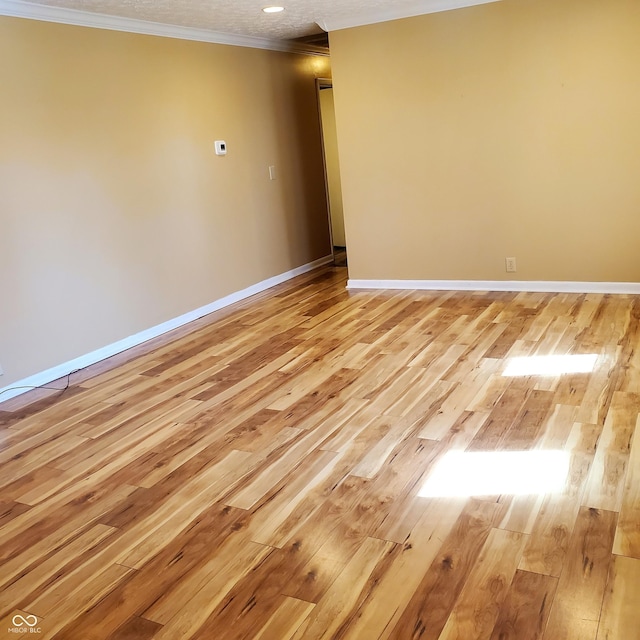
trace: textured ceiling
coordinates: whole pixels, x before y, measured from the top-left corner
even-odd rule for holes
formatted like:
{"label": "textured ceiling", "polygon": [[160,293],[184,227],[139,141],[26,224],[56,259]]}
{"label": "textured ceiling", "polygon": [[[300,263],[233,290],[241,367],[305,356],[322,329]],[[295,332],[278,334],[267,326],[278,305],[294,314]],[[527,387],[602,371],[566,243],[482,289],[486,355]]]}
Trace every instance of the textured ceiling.
{"label": "textured ceiling", "polygon": [[[489,2],[496,0],[38,0],[35,4],[43,6],[71,9],[184,27],[193,27],[217,32],[275,39],[292,39],[321,32],[318,22],[328,29],[380,21],[405,16],[422,14],[467,5]],[[278,14],[264,14],[261,9],[270,4],[280,4],[286,7],[285,11]]]}

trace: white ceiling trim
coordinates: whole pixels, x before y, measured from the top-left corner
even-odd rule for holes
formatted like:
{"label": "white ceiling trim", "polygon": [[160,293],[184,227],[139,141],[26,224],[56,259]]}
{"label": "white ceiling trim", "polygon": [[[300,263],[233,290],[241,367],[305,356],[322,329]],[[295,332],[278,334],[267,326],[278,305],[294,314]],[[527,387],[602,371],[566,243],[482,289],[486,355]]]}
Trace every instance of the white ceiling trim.
{"label": "white ceiling trim", "polygon": [[317,24],[323,29],[328,32],[394,20],[456,9],[497,2],[502,0],[418,0],[412,3],[393,6],[379,11],[362,11],[352,16],[346,17],[317,19]]}
{"label": "white ceiling trim", "polygon": [[18,0],[0,0],[0,15],[87,27],[203,42],[277,51],[328,56],[327,50],[311,46],[274,39],[224,33],[209,30],[165,24],[72,9],[49,6]]}

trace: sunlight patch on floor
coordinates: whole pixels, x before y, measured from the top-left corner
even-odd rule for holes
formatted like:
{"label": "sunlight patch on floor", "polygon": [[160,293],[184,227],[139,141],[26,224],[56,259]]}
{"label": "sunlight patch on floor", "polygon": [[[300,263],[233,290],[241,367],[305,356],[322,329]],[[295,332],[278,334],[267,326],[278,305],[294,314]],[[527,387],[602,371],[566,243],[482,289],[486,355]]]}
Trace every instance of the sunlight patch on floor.
{"label": "sunlight patch on floor", "polygon": [[494,495],[504,494],[515,495],[550,493],[563,491],[569,470],[570,456],[568,452],[556,450],[536,451],[476,452],[453,451],[446,454],[436,466],[419,493],[419,497],[440,497]]}
{"label": "sunlight patch on floor", "polygon": [[502,375],[506,377],[539,375],[540,376],[554,376],[575,373],[589,373],[594,370],[598,358],[598,354],[578,354],[576,355],[558,355],[515,357],[508,360],[507,366]]}

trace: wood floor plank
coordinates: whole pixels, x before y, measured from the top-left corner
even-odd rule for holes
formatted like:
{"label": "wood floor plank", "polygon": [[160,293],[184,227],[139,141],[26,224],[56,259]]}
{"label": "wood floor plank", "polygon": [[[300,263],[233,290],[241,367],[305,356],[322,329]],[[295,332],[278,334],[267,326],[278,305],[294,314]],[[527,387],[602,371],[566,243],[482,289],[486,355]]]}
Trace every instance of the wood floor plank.
{"label": "wood floor plank", "polygon": [[148,517],[137,526],[126,532],[126,540],[131,542],[131,547],[125,548],[117,560],[118,564],[134,568],[140,568],[154,556],[158,548],[163,546],[189,525],[192,520],[213,505],[218,497],[225,491],[229,484],[246,473],[249,467],[251,455],[245,452],[233,451],[218,464],[213,465],[185,484],[180,491],[174,494],[155,511],[152,517]]}
{"label": "wood floor plank", "polygon": [[[388,390],[386,394],[375,403],[376,406],[387,405],[383,410],[384,415],[403,417],[410,419],[422,415],[423,407],[436,400],[444,401],[454,388],[454,384],[440,379],[437,373],[418,368],[416,372],[408,369],[405,374],[401,374]],[[403,389],[399,394],[398,389]],[[405,379],[405,375],[410,379]]]}
{"label": "wood floor plank", "polygon": [[[114,563],[98,574],[92,573],[84,577],[81,587],[74,589],[66,589],[68,585],[50,590],[46,595],[29,605],[29,610],[45,619],[43,624],[49,637],[68,637],[63,630],[68,627],[69,623],[79,617],[102,601],[104,597],[111,593],[133,575],[133,570]],[[84,638],[89,638],[91,634],[100,638],[106,638],[110,630],[104,629],[106,633],[102,633],[96,624],[96,630],[89,630]]]}
{"label": "wood floor plank", "polygon": [[[94,503],[71,505],[66,509],[60,510],[25,528],[19,528],[13,532],[13,536],[8,535],[6,541],[0,547],[0,555],[3,560],[3,569],[0,580],[4,585],[29,567],[37,563],[39,559],[45,557],[74,539],[84,531],[98,521],[105,512],[132,493],[135,488],[123,485],[116,488],[105,489],[105,494]],[[18,516],[4,528],[9,530],[22,516]],[[30,516],[35,509],[25,512],[25,516]]]}
{"label": "wood floor plank", "polygon": [[52,576],[59,576],[63,567],[74,559],[78,555],[85,553],[97,546],[100,542],[113,534],[115,529],[98,524],[90,529],[56,552],[47,556],[45,560],[40,561],[37,566],[27,575],[21,577],[10,583],[5,583],[0,594],[0,610],[10,609],[12,603],[24,601],[34,591],[43,584],[52,580]]}
{"label": "wood floor plank", "polygon": [[570,471],[570,482],[565,492],[545,496],[531,531],[531,535],[526,546],[519,569],[558,577],[562,572],[570,546],[571,535],[580,509],[580,500],[582,489],[590,467],[590,456],[579,454],[572,455]]}
{"label": "wood floor plank", "polygon": [[2,528],[5,524],[9,522],[14,518],[28,511],[31,507],[29,505],[13,501],[9,495],[0,505],[0,528]]}
{"label": "wood floor plank", "polygon": [[551,406],[551,412],[547,419],[540,437],[536,445],[537,449],[558,450],[565,449],[568,440],[575,423],[575,417],[577,410],[575,406],[562,404],[556,404]]}
{"label": "wood floor plank", "polygon": [[451,640],[457,638],[465,638],[471,640],[480,640],[484,638],[490,638],[518,564],[526,538],[523,534],[496,529],[492,529],[469,577],[439,638],[443,640]]}
{"label": "wood floor plank", "polygon": [[43,416],[33,421],[34,429],[33,433],[28,433],[22,422],[18,422],[14,426],[3,431],[5,435],[0,448],[0,464],[8,461],[38,446],[69,433],[75,426],[93,413],[99,410],[99,407],[90,407],[80,412],[71,411],[72,416],[65,419],[54,419],[50,422]]}
{"label": "wood floor plank", "polygon": [[291,569],[296,567],[305,556],[303,545],[294,543],[281,550],[273,549],[225,595],[216,608],[193,636],[193,638],[251,638],[260,624],[275,614],[282,602],[282,590],[288,582],[288,576]]}
{"label": "wood floor plank", "polygon": [[71,639],[93,640],[104,637],[116,630],[132,616],[141,614],[179,579],[186,575],[213,549],[235,531],[242,529],[241,520],[243,513],[229,509],[225,515],[218,509],[209,509],[189,528],[154,555],[140,570],[131,572],[112,590],[99,601],[96,606],[86,610],[64,627],[63,637]]}
{"label": "wood floor plank", "polygon": [[583,506],[619,512],[622,506],[624,483],[632,441],[640,408],[640,397],[637,393],[614,392],[604,426],[583,498]]}
{"label": "wood floor plank", "polygon": [[398,618],[388,637],[395,640],[414,639],[437,640],[440,635],[469,575],[473,569],[482,548],[489,535],[498,507],[495,503],[470,500],[453,528],[443,542],[438,554],[414,592],[411,599]]}
{"label": "wood floor plank", "polygon": [[186,575],[185,579],[161,596],[142,614],[144,618],[163,625],[162,630],[155,636],[157,640],[179,638],[189,638],[205,623],[210,615],[238,581],[262,561],[273,550],[266,546],[231,538],[221,545],[219,551],[210,560]]}
{"label": "wood floor plank", "polygon": [[[406,469],[411,471],[411,476],[405,476],[407,482],[405,490],[391,504],[387,504],[388,509],[384,517],[372,534],[376,537],[399,543],[405,543],[414,527],[428,508],[430,504],[428,500],[418,495],[422,485],[422,481],[428,469],[441,454],[442,450],[439,443],[418,438],[407,440],[401,450],[394,453],[394,457],[386,463],[402,470]],[[387,481],[382,476],[378,481]]]}
{"label": "wood floor plank", "polygon": [[[0,405],[0,630],[19,612],[36,618],[43,637],[65,640],[281,640],[323,638],[355,640],[624,640],[637,637],[640,546],[640,392],[640,296],[527,292],[347,291],[345,268],[322,267],[72,375],[65,393],[36,391]],[[450,452],[555,452],[570,464],[563,489],[478,497],[473,483],[459,495],[424,497],[424,486]],[[551,375],[504,375],[513,358],[590,355],[597,357],[594,371]]]}
{"label": "wood floor plank", "polygon": [[594,638],[597,630],[610,565],[612,560],[611,551],[613,544],[616,520],[616,513],[583,507],[580,511],[570,542],[566,563],[560,576],[556,595],[553,601],[549,619],[543,638],[549,640],[564,638],[568,640]]}
{"label": "wood floor plank", "polygon": [[613,553],[640,559],[640,416],[636,422],[626,478],[623,490],[622,504],[617,525]]}
{"label": "wood floor plank", "polygon": [[[375,528],[376,520],[380,516],[366,507],[370,502],[369,495],[373,486],[370,480],[348,475],[338,488],[334,497],[315,511],[295,537],[295,543],[300,543],[307,559],[290,572],[287,586],[283,590],[283,594],[313,602],[317,602],[340,573],[363,542]],[[342,517],[336,518],[339,513]]]}
{"label": "wood floor plank", "polygon": [[432,500],[429,504],[405,541],[397,545],[393,553],[388,555],[385,563],[381,563],[370,579],[357,615],[346,628],[344,637],[353,639],[379,636],[381,640],[389,637],[412,598],[422,579],[441,549],[442,541],[447,539],[465,507],[466,497],[456,500]]}
{"label": "wood floor plank", "polygon": [[[503,395],[510,383],[508,378],[496,373],[492,373],[489,377],[466,407],[466,410],[472,412],[491,412],[502,395]],[[498,360],[495,362],[502,362]]]}
{"label": "wood floor plank", "polygon": [[482,387],[486,382],[490,374],[486,374],[478,377],[469,384],[461,383],[457,385],[441,404],[437,411],[436,415],[427,422],[421,430],[420,437],[439,440],[445,438],[451,431],[453,426],[466,411],[466,408],[472,399],[476,397]]}
{"label": "wood floor plank", "polygon": [[160,625],[136,616],[133,616],[128,620],[108,637],[108,640],[152,640],[161,629]]}
{"label": "wood floor plank", "polygon": [[412,430],[412,425],[405,419],[387,415],[377,417],[372,424],[372,428],[380,433],[383,429],[388,428],[385,435],[370,447],[368,452],[352,470],[352,475],[368,478],[373,478],[382,468],[386,460],[391,453],[398,445],[404,441],[407,436]]}
{"label": "wood floor plank", "polygon": [[545,494],[528,494],[510,497],[508,503],[508,509],[497,528],[529,534],[532,533],[544,502]]}
{"label": "wood floor plank", "polygon": [[313,453],[307,458],[306,463],[300,470],[296,470],[295,477],[280,488],[270,500],[255,511],[250,530],[251,539],[255,542],[276,547],[282,547],[289,535],[290,527],[301,517],[304,510],[296,510],[306,499],[311,508],[315,507],[320,499],[314,500],[314,492],[321,491],[322,484],[332,475],[339,460],[338,453],[320,450]]}
{"label": "wood floor plank", "polygon": [[315,604],[289,597],[283,597],[282,602],[274,613],[263,626],[256,630],[255,640],[269,640],[276,638],[283,640],[290,640],[297,632],[304,620],[308,618],[315,607]]}
{"label": "wood floor plank", "polygon": [[87,442],[88,438],[70,435],[61,437],[34,449],[30,452],[2,465],[0,472],[0,486],[7,486],[15,482],[16,479],[28,474],[49,463],[59,455],[71,449],[79,448],[83,444]]}
{"label": "wood floor plank", "polygon": [[533,390],[522,407],[517,419],[507,431],[497,447],[499,450],[512,451],[523,451],[533,448],[538,440],[542,429],[552,410],[553,393],[549,391]]}
{"label": "wood floor plank", "polygon": [[[462,451],[466,449],[473,440],[486,421],[490,414],[487,412],[480,412],[464,411],[450,427],[446,435],[442,438],[441,442],[444,449],[451,451]],[[423,437],[424,430],[418,434]]]}
{"label": "wood floor plank", "polygon": [[45,464],[23,475],[3,488],[3,494],[9,499],[13,499],[25,505],[32,506],[54,491],[57,491],[68,482],[68,478],[64,471]]}
{"label": "wood floor plank", "polygon": [[[398,445],[381,471],[370,480],[349,474],[342,483],[345,490],[342,495],[338,495],[335,503],[331,500],[322,508],[317,510],[305,525],[313,528],[315,534],[325,532],[316,553],[290,575],[290,583],[284,593],[291,596],[315,602],[320,598],[327,588],[340,573],[363,540],[368,536],[383,538],[380,534],[385,521],[394,507],[398,496],[407,495],[414,491],[424,473],[424,462],[430,459],[430,452],[425,449],[420,440],[411,438]],[[342,518],[336,522],[333,516],[337,506],[342,512]],[[347,498],[349,494],[353,495],[359,496],[356,500]]]}
{"label": "wood floor plank", "polygon": [[[579,513],[585,486],[602,429],[599,425],[587,425],[576,422],[562,428],[563,450],[570,454],[569,469],[564,491],[549,494],[545,496],[535,521],[520,564],[519,569],[559,577],[565,564],[572,533]],[[573,418],[575,412],[568,412],[567,417]],[[547,442],[546,433],[541,442]],[[569,436],[564,435],[568,430]]]}
{"label": "wood floor plank", "polygon": [[347,628],[351,620],[356,614],[358,604],[362,592],[377,564],[383,560],[384,556],[393,550],[395,543],[372,538],[367,538],[330,588],[311,612],[310,616],[301,625],[293,639],[317,640],[334,638],[341,628]]}
{"label": "wood floor plank", "polygon": [[480,430],[467,449],[474,451],[496,451],[499,447],[509,430],[523,412],[530,394],[512,386],[503,393]]}
{"label": "wood floor plank", "polygon": [[517,570],[514,577],[492,633],[491,640],[540,640],[545,630],[551,605],[557,586],[557,579],[549,576]]}
{"label": "wood floor plank", "polygon": [[640,560],[621,556],[614,556],[609,575],[597,636],[597,640],[625,640],[638,634],[640,627],[640,610],[638,603],[640,596]]}
{"label": "wood floor plank", "polygon": [[287,450],[272,461],[267,460],[267,464],[238,491],[232,496],[225,498],[225,504],[240,508],[249,509],[268,493],[285,477],[302,464],[308,451],[314,449],[335,432],[340,426],[339,422],[327,421],[313,430],[307,431],[300,431],[299,435]]}

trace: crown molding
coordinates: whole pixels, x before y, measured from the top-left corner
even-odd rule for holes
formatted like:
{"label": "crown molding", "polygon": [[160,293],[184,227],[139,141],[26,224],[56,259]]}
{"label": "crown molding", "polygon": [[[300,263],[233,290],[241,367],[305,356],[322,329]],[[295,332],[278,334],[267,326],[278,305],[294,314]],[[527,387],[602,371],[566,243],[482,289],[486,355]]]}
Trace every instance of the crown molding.
{"label": "crown molding", "polygon": [[328,32],[405,18],[435,13],[501,1],[502,0],[416,0],[412,2],[393,6],[377,11],[361,11],[351,16],[334,18],[329,17],[317,20],[317,24],[324,30]]}
{"label": "crown molding", "polygon": [[285,52],[327,56],[329,52],[318,47],[274,39],[224,33],[209,30],[165,24],[59,7],[47,6],[20,0],[0,0],[0,15],[50,22],[140,34],[219,44]]}

